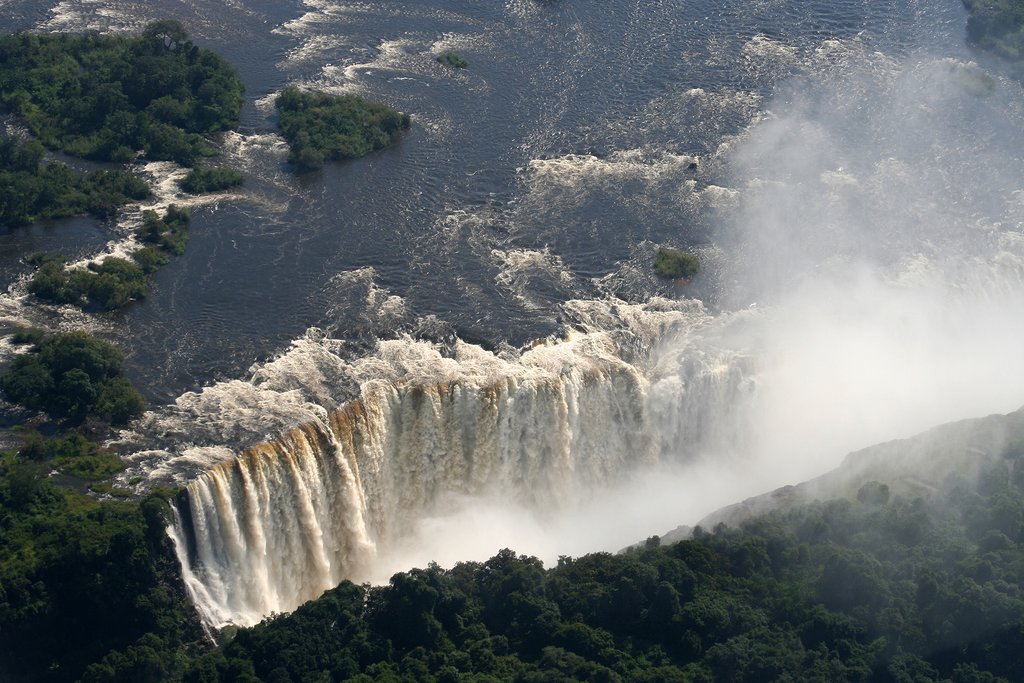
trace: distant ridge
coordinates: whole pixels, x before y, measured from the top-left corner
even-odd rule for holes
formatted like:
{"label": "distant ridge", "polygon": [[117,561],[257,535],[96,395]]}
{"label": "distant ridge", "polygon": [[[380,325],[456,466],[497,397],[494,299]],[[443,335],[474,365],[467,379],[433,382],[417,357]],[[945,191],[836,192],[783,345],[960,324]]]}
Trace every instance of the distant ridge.
{"label": "distant ridge", "polygon": [[[927,498],[936,492],[939,485],[952,474],[974,479],[983,465],[996,462],[1012,449],[1024,449],[1024,407],[1005,415],[992,415],[944,424],[912,437],[885,442],[848,454],[839,467],[823,475],[799,484],[785,486],[722,508],[701,519],[696,526],[709,530],[720,524],[735,526],[756,516],[812,502],[844,498],[853,500],[862,486],[872,480],[886,484],[894,495]],[[693,527],[681,526],[660,537],[663,545],[692,537]]]}

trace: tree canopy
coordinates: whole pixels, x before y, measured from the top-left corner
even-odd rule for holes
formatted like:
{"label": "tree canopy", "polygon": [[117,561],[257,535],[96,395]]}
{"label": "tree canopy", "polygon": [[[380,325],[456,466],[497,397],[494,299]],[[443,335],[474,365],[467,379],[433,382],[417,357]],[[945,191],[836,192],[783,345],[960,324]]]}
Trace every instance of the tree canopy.
{"label": "tree canopy", "polygon": [[18,33],[0,38],[0,98],[45,146],[85,158],[112,161],[130,161],[140,149],[147,158],[191,165],[199,158],[215,153],[204,137],[237,125],[244,87],[234,68],[214,52],[194,45],[179,22],[165,20],[150,23],[140,36],[85,34],[48,34]]}
{"label": "tree canopy", "polygon": [[306,92],[291,86],[284,89],[276,99],[282,133],[290,146],[289,161],[300,170],[310,170],[322,167],[325,161],[359,158],[393,143],[410,125],[410,117],[382,104],[370,102],[353,95],[335,96],[319,93]]}
{"label": "tree canopy", "polygon": [[29,409],[43,411],[54,417],[78,423],[91,416],[117,424],[123,424],[142,413],[145,404],[141,396],[121,374],[123,356],[117,348],[83,331],[76,331],[42,338],[29,352],[16,356],[10,367],[0,378],[0,388],[8,399]]}
{"label": "tree canopy", "polygon": [[149,187],[144,181],[127,172],[119,170],[102,170],[79,174],[60,162],[43,162],[44,148],[38,141],[21,141],[5,134],[0,134],[0,225],[9,226],[24,225],[40,219],[65,217],[87,213],[102,218],[111,217],[125,202],[143,200],[150,195]]}

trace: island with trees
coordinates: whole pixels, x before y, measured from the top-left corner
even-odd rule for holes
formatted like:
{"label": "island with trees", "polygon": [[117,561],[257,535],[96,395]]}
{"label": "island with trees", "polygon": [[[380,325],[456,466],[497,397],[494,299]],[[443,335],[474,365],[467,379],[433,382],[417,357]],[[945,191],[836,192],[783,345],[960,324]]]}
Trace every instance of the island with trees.
{"label": "island with trees", "polygon": [[437,62],[455,69],[463,69],[468,68],[469,62],[455,51],[450,50],[446,50],[436,57]]}
{"label": "island with trees", "polygon": [[355,159],[392,144],[410,126],[411,120],[408,114],[401,113],[382,104],[368,101],[353,95],[337,96],[301,90],[289,85],[276,99],[282,133],[290,148],[288,160],[300,171],[320,169],[327,160]]}
{"label": "island with trees", "polygon": [[664,247],[660,247],[655,254],[654,270],[657,275],[675,280],[691,278],[700,270],[700,261],[695,255],[679,250]]}
{"label": "island with trees", "polygon": [[17,336],[15,340],[30,345],[30,350],[15,357],[10,367],[0,378],[0,387],[7,399],[28,409],[45,412],[52,418],[79,424],[89,416],[117,425],[122,425],[141,414],[145,404],[141,396],[122,375],[123,356],[117,348],[82,331],[46,336],[42,334]]}
{"label": "island with trees", "polygon": [[123,170],[99,170],[80,174],[61,162],[44,162],[45,148],[36,140],[23,141],[5,134],[0,134],[0,225],[11,227],[25,225],[39,220],[87,214],[106,219],[113,215],[119,207],[129,202],[143,200],[150,196],[150,189],[144,181]]}
{"label": "island with trees", "polygon": [[244,183],[245,175],[233,169],[222,167],[216,167],[196,166],[189,171],[183,179],[178,182],[180,188],[187,193],[197,195],[212,192],[218,192],[240,186]]}
{"label": "island with trees", "polygon": [[172,160],[187,166],[216,153],[206,137],[237,125],[244,87],[235,69],[215,52],[192,44],[180,22],[166,20],[149,23],[141,35],[57,34],[18,33],[0,38],[0,101],[12,110],[38,140],[49,148],[89,159],[122,162],[134,160],[140,150],[148,160]]}
{"label": "island with trees", "polygon": [[183,255],[188,238],[187,228],[190,221],[190,211],[171,204],[162,217],[154,210],[143,211],[143,224],[136,232],[136,237],[146,245],[126,258],[110,256],[86,265],[68,268],[60,257],[37,256],[34,261],[38,268],[28,285],[28,291],[40,299],[55,304],[71,304],[84,308],[109,311],[121,308],[130,302],[145,297],[147,288],[145,276],[168,263],[170,255]]}

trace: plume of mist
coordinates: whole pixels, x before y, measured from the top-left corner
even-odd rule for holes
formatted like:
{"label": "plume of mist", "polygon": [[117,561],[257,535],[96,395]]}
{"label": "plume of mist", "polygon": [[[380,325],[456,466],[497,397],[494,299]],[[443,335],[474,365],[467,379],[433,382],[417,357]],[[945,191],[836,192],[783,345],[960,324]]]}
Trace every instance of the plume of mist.
{"label": "plume of mist", "polygon": [[414,564],[484,558],[505,545],[551,562],[560,554],[613,550],[698,519],[716,508],[769,489],[813,477],[836,466],[845,453],[885,440],[909,436],[945,421],[1017,409],[1024,401],[1024,156],[1021,141],[1021,93],[1017,84],[993,78],[974,65],[941,58],[898,63],[876,54],[837,72],[796,80],[771,101],[767,113],[739,138],[730,151],[731,184],[742,196],[735,217],[719,229],[719,247],[730,257],[721,279],[718,342],[753,354],[757,371],[755,396],[728,428],[744,436],[729,440],[743,451],[687,454],[682,464],[662,465],[598,491],[585,503],[546,516],[518,506],[464,500],[452,507],[458,511],[425,518],[399,553],[380,557],[376,579]]}

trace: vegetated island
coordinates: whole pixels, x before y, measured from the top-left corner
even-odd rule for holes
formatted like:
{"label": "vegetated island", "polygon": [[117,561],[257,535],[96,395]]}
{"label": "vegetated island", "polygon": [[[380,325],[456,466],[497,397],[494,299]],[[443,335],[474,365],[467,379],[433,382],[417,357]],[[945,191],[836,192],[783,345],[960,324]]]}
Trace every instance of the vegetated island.
{"label": "vegetated island", "polygon": [[447,50],[437,56],[436,61],[442,64],[453,68],[462,69],[468,68],[469,62],[455,51]]}
{"label": "vegetated island", "polygon": [[91,416],[118,426],[142,413],[145,403],[141,396],[122,375],[123,356],[117,348],[82,331],[47,336],[37,330],[15,334],[14,342],[32,345],[29,352],[16,356],[10,367],[0,378],[0,389],[9,400],[31,410],[43,411],[55,419],[62,419],[76,425]]}
{"label": "vegetated island", "polygon": [[353,95],[336,96],[304,91],[289,85],[276,99],[282,133],[291,148],[288,159],[299,171],[315,170],[322,167],[327,160],[355,159],[392,144],[411,123],[410,117],[382,104],[368,101]]}
{"label": "vegetated island", "polygon": [[1024,80],[1024,0],[963,0],[969,12],[967,27],[967,35],[969,43],[1000,56],[1014,63],[1013,74],[1016,78]]}
{"label": "vegetated island", "polygon": [[243,174],[233,169],[221,167],[215,167],[196,166],[190,170],[186,176],[178,182],[179,187],[187,193],[195,195],[226,190],[242,185],[245,179]]}
{"label": "vegetated island", "polygon": [[143,298],[146,293],[146,275],[168,263],[170,255],[182,255],[188,239],[187,227],[190,221],[190,211],[171,204],[162,217],[152,210],[143,211],[143,224],[135,234],[146,246],[133,252],[130,258],[109,257],[84,267],[66,268],[62,258],[41,256],[34,259],[38,268],[28,285],[28,291],[44,301],[103,310],[115,310],[134,300]]}
{"label": "vegetated island", "polygon": [[150,189],[145,182],[130,173],[120,170],[100,170],[80,174],[61,162],[44,163],[44,146],[35,140],[23,141],[5,134],[0,134],[0,225],[8,227],[26,225],[38,220],[88,214],[101,218],[107,218],[113,215],[119,207],[131,201],[140,201],[150,196]]}
{"label": "vegetated island", "polygon": [[140,149],[148,160],[173,160],[190,167],[197,159],[217,153],[205,137],[234,127],[238,122],[244,86],[235,69],[215,52],[192,44],[180,22],[166,20],[149,23],[140,36],[85,34],[48,34],[18,33],[0,38],[0,99],[46,147],[89,159],[120,162],[133,160]]}
{"label": "vegetated island", "polygon": [[667,278],[676,279],[687,279],[694,276],[700,270],[700,261],[695,255],[682,251],[663,247],[659,247],[655,257],[654,270],[657,275]]}

